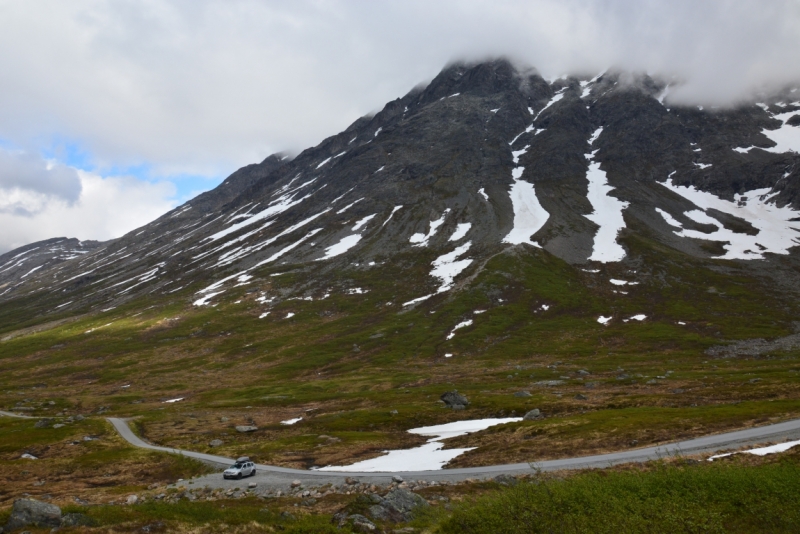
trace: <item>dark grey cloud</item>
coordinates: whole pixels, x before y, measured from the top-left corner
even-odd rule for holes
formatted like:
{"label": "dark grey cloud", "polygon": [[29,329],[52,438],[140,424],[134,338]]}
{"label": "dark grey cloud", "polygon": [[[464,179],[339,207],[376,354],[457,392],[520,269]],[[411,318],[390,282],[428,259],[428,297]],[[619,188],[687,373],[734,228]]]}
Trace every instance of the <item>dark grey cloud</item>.
{"label": "dark grey cloud", "polygon": [[59,163],[48,162],[38,155],[24,152],[0,150],[0,213],[8,213],[24,216],[31,216],[42,211],[51,200],[57,200],[70,205],[74,204],[80,196],[82,188],[81,181],[75,169]]}

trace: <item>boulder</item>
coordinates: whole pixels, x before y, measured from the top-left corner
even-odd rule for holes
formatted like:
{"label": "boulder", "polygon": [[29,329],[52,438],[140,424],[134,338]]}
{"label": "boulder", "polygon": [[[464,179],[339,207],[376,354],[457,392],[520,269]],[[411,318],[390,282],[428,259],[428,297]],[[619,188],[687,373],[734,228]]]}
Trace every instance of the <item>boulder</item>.
{"label": "boulder", "polygon": [[11,514],[4,528],[5,531],[11,531],[28,526],[45,527],[58,528],[61,524],[62,514],[60,508],[55,505],[32,499],[19,499],[14,502]]}
{"label": "boulder", "polygon": [[374,519],[384,521],[399,522],[410,521],[413,517],[416,510],[420,508],[430,506],[425,499],[418,495],[404,488],[395,488],[388,493],[382,498],[375,496],[379,502],[368,509],[368,514]]}
{"label": "boulder", "polygon": [[235,428],[238,432],[243,433],[253,432],[259,429],[255,426],[247,425],[239,425],[241,426],[236,426]]}
{"label": "boulder", "polygon": [[513,396],[522,398],[525,397],[530,397],[533,395],[528,391],[520,391],[513,394],[515,395]]}
{"label": "boulder", "polygon": [[469,403],[467,397],[461,394],[456,390],[453,390],[445,393],[441,395],[440,399],[445,403],[445,405],[453,409],[464,409]]}
{"label": "boulder", "polygon": [[48,428],[52,425],[54,420],[51,418],[42,418],[37,421],[34,426],[36,428]]}
{"label": "boulder", "polygon": [[499,484],[506,486],[515,486],[518,484],[518,480],[514,477],[507,474],[501,474],[495,477],[494,476],[494,481]]}
{"label": "boulder", "polygon": [[223,445],[223,441],[218,439],[215,439],[209,442],[209,447],[218,447]]}
{"label": "boulder", "polygon": [[539,419],[543,417],[542,412],[538,409],[533,409],[528,412],[523,416],[523,420],[530,421]]}
{"label": "boulder", "polygon": [[362,515],[358,514],[353,514],[348,517],[348,521],[352,526],[353,531],[360,533],[365,533],[376,532],[378,527],[368,519]]}
{"label": "boulder", "polygon": [[82,513],[69,513],[62,516],[61,521],[61,527],[90,527],[96,525],[96,521],[87,515]]}

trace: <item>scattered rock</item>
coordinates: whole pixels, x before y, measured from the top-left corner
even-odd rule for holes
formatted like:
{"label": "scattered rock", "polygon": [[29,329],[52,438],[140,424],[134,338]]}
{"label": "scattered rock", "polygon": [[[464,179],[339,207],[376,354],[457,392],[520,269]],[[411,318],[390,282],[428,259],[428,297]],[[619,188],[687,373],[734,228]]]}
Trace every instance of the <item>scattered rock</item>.
{"label": "scattered rock", "polygon": [[82,421],[86,418],[83,415],[79,414],[74,417],[75,422],[76,421]]}
{"label": "scattered rock", "polygon": [[240,425],[235,427],[236,430],[241,433],[247,433],[255,431],[259,429],[255,426],[247,425]]}
{"label": "scattered rock", "polygon": [[351,477],[346,477],[345,479],[345,483],[348,485],[354,485],[358,484],[358,480]]}
{"label": "scattered rock", "polygon": [[4,528],[5,531],[12,531],[26,526],[47,527],[56,528],[61,526],[61,509],[55,505],[32,499],[19,499],[14,502],[11,514]]}
{"label": "scattered rock", "polygon": [[296,488],[301,486],[302,484],[303,483],[299,480],[293,480],[291,483],[291,487]]}
{"label": "scattered rock", "polygon": [[494,476],[494,481],[501,485],[510,486],[514,486],[518,484],[518,480],[514,477],[506,474],[501,474],[495,477]]}
{"label": "scattered rock", "polygon": [[82,513],[69,513],[62,516],[61,521],[61,527],[90,527],[96,525],[96,521],[87,515]]}
{"label": "scattered rock", "polygon": [[39,459],[35,456],[31,454],[27,453],[23,453],[20,457],[22,459],[38,460]]}
{"label": "scattered rock", "polygon": [[400,522],[410,521],[413,517],[416,510],[420,508],[430,506],[425,499],[418,495],[404,488],[395,488],[388,493],[381,499],[379,503],[369,507],[368,512],[370,516],[374,519],[383,521]]}
{"label": "scattered rock", "polygon": [[749,383],[753,384],[761,381],[763,379],[759,378],[754,378],[749,380]]}
{"label": "scattered rock", "polygon": [[539,386],[550,387],[556,386],[564,384],[564,380],[541,380],[543,381],[539,381],[535,382],[535,385]]}
{"label": "scattered rock", "polygon": [[350,522],[354,531],[356,532],[365,533],[376,532],[378,527],[368,519],[362,515],[358,514],[353,514],[348,517],[348,522]]}
{"label": "scattered rock", "polygon": [[579,393],[580,394],[576,394],[574,398],[577,400],[583,400],[581,401],[589,400],[587,399],[589,398],[584,395]]}
{"label": "scattered rock", "polygon": [[586,376],[592,374],[586,370],[582,370],[584,369],[577,371],[577,375],[578,374],[582,376]]}
{"label": "scattered rock", "polygon": [[528,391],[520,391],[515,393],[514,392],[514,397],[519,397],[521,398],[526,397],[530,397],[533,395]]}
{"label": "scattered rock", "polygon": [[255,488],[259,485],[258,484],[254,482],[250,482],[248,485],[248,488]]}
{"label": "scattered rock", "polygon": [[404,482],[404,478],[398,475],[394,475],[393,477],[392,475],[392,481],[398,483],[398,484]]}
{"label": "scattered rock", "polygon": [[35,423],[34,427],[39,429],[46,428],[50,428],[53,423],[53,419],[51,418],[42,418]]}
{"label": "scattered rock", "polygon": [[673,392],[671,393],[676,394],[681,394],[685,392],[685,390],[681,388],[677,388],[671,391]]}
{"label": "scattered rock", "polygon": [[138,496],[136,495],[129,495],[126,500],[126,504],[131,505],[137,504],[139,500]]}
{"label": "scattered rock", "polygon": [[534,420],[541,419],[543,416],[540,410],[538,409],[533,409],[528,412],[523,416],[523,420],[529,421]]}
{"label": "scattered rock", "polygon": [[55,424],[51,427],[55,429],[61,428],[67,425],[63,424],[58,423],[60,424]]}
{"label": "scattered rock", "polygon": [[229,420],[229,418],[224,416],[220,418],[220,421],[223,422],[228,422]]}
{"label": "scattered rock", "polygon": [[457,390],[453,390],[445,393],[441,395],[440,399],[449,407],[456,410],[460,409],[464,409],[469,403],[467,397],[457,392]]}
{"label": "scattered rock", "polygon": [[209,447],[218,447],[223,445],[223,441],[218,439],[215,439],[209,442]]}

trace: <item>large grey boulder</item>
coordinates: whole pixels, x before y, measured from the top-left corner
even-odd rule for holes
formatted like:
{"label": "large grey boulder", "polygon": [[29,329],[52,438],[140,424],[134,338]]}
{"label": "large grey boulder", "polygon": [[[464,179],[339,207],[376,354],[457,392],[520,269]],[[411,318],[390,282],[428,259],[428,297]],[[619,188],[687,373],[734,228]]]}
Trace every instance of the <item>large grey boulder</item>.
{"label": "large grey boulder", "polygon": [[8,532],[28,526],[45,527],[55,528],[61,526],[61,509],[55,505],[32,499],[17,499],[13,505],[11,515],[4,528]]}
{"label": "large grey boulder", "polygon": [[383,498],[374,494],[372,500],[378,502],[374,505],[369,507],[368,514],[374,519],[384,521],[399,522],[410,521],[413,517],[416,510],[420,508],[429,506],[428,502],[420,496],[404,488],[395,488],[388,493]]}
{"label": "large grey boulder", "polygon": [[256,426],[246,425],[241,425],[235,427],[238,432],[243,433],[247,433],[256,431],[258,429]]}
{"label": "large grey boulder", "polygon": [[540,410],[538,409],[533,409],[528,412],[523,416],[523,420],[529,421],[541,419],[543,416]]}
{"label": "large grey boulder", "polygon": [[464,409],[469,403],[467,397],[462,394],[458,393],[457,389],[445,393],[441,395],[440,399],[449,407],[453,409]]}

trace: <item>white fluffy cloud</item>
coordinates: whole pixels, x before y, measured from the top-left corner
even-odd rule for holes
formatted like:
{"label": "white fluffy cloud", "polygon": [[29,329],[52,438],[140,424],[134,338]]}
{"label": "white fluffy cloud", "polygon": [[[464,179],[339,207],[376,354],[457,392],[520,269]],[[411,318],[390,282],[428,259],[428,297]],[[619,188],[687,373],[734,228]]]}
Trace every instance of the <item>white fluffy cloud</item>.
{"label": "white fluffy cloud", "polygon": [[82,171],[75,171],[80,183],[81,191],[79,197],[72,202],[56,196],[47,196],[39,210],[31,214],[22,214],[11,212],[0,212],[0,254],[24,244],[54,237],[76,237],[83,240],[105,240],[117,237],[151,221],[174,207],[174,187],[169,183],[149,183],[131,178],[119,177],[106,178]]}
{"label": "white fluffy cloud", "polygon": [[[670,97],[703,103],[731,103],[763,84],[779,84],[800,79],[800,4],[795,0],[391,0],[376,2],[353,0],[300,0],[279,3],[254,0],[44,0],[21,2],[0,0],[0,142],[33,153],[57,154],[62,145],[76,146],[91,159],[87,167],[105,175],[137,164],[164,178],[185,174],[219,177],[278,150],[299,150],[312,145],[434,75],[449,61],[504,55],[533,66],[548,76],[580,71],[594,74],[611,65],[685,79],[687,83]],[[30,228],[10,241],[23,243],[22,235],[43,237],[106,224],[103,235],[110,236],[115,214],[98,219],[68,202],[88,203],[86,190],[76,202],[75,179],[60,178],[67,188],[55,195],[55,172],[38,185],[4,189],[0,211],[40,213],[13,228]],[[142,206],[143,213],[160,213],[165,202],[161,189],[152,195],[153,209]],[[58,213],[71,219],[56,222]],[[140,189],[164,187],[139,184]]]}
{"label": "white fluffy cloud", "polygon": [[35,2],[0,2],[0,136],[24,148],[55,135],[80,142],[102,163],[113,165],[148,163],[160,173],[218,174],[261,158],[276,149],[303,149],[436,74],[448,60],[493,55],[511,55],[550,75],[576,70],[596,71],[611,65],[679,75],[689,80],[684,94],[697,99],[731,101],[763,81],[781,82],[800,77],[800,4],[793,0],[707,0],[470,0],[364,2],[340,0],[279,2],[188,0],[42,0]]}

